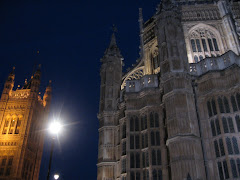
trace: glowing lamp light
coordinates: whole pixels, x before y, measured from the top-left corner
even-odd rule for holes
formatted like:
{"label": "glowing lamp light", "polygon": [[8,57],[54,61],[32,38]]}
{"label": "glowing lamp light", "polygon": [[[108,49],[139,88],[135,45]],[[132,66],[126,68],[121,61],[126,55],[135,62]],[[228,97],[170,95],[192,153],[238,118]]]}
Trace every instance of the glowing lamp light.
{"label": "glowing lamp light", "polygon": [[54,177],[55,180],[59,179],[59,175],[57,174],[55,174]]}
{"label": "glowing lamp light", "polygon": [[54,122],[50,124],[49,129],[49,131],[53,134],[58,134],[60,131],[62,127],[60,123],[59,122],[55,122],[54,120]]}

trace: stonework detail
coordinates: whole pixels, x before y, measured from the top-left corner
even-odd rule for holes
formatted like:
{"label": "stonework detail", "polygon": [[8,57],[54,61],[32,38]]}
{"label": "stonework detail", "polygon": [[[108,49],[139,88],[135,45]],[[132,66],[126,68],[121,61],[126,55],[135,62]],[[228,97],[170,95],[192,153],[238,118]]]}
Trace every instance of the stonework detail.
{"label": "stonework detail", "polygon": [[[109,56],[104,55],[101,71],[101,87],[100,108],[98,116],[100,125],[99,129],[98,180],[213,180],[240,179],[240,91],[240,51],[238,25],[240,21],[238,11],[240,7],[239,2],[222,0],[214,1],[208,1],[162,0],[158,7],[155,15],[143,24],[142,11],[140,18],[141,55],[140,60],[127,74],[122,75],[122,63],[119,49],[116,44],[115,37],[111,42],[107,52],[114,46],[116,51]],[[112,66],[116,73],[108,70]]]}
{"label": "stonework detail", "polygon": [[43,148],[44,136],[44,132],[42,130],[46,124],[49,111],[49,107],[51,99],[51,88],[49,85],[46,89],[43,99],[39,96],[40,77],[41,75],[40,69],[38,69],[29,81],[26,81],[22,88],[14,90],[14,82],[15,76],[14,71],[10,74],[4,86],[3,92],[0,101],[0,179],[22,180],[29,179],[37,180],[39,176],[40,166]]}

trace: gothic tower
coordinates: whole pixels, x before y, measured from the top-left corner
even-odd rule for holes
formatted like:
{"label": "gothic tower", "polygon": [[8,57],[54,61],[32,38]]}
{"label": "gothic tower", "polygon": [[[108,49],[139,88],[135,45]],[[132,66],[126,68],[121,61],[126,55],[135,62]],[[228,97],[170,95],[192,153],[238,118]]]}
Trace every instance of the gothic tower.
{"label": "gothic tower", "polygon": [[112,36],[111,41],[109,46],[105,52],[104,56],[101,60],[102,64],[100,73],[101,77],[101,84],[100,107],[98,116],[100,126],[99,129],[99,145],[98,150],[99,148],[98,161],[98,180],[107,179],[114,179],[114,171],[116,159],[115,150],[116,142],[114,138],[116,134],[117,119],[118,115],[117,111],[118,107],[117,106],[117,102],[120,97],[120,90],[122,74],[122,61],[123,59],[119,49],[117,46],[116,41],[115,35],[113,32]]}
{"label": "gothic tower", "polygon": [[40,166],[43,148],[44,137],[44,133],[42,130],[46,124],[49,112],[49,107],[51,99],[51,88],[50,83],[46,90],[42,100],[39,91],[41,72],[39,67],[29,81],[25,80],[25,84],[21,88],[13,89],[15,75],[14,70],[10,73],[6,82],[5,83],[0,102],[0,179],[13,179],[11,180],[30,179],[37,180],[39,175]]}
{"label": "gothic tower", "polygon": [[195,107],[195,103],[192,85],[192,79],[188,72],[188,65],[186,49],[181,47],[185,47],[184,35],[180,19],[180,14],[176,6],[169,0],[163,0],[159,8],[156,18],[156,28],[158,40],[160,57],[159,58],[161,70],[161,85],[163,89],[163,103],[165,104],[166,118],[166,125],[168,134],[166,143],[169,149],[171,172],[171,180],[181,180],[185,178],[189,175],[194,179],[205,179],[204,165],[199,128]]}

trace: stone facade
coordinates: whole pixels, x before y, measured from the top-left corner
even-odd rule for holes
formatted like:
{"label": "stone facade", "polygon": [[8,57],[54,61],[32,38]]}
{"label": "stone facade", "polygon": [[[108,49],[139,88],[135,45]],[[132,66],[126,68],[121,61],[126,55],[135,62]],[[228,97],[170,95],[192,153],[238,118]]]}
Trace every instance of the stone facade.
{"label": "stone facade", "polygon": [[207,1],[163,0],[158,6],[156,14],[147,21],[143,23],[142,12],[140,8],[140,36],[141,48],[140,57],[135,65],[124,74],[122,72],[122,57],[120,51],[117,47],[114,34],[102,60],[101,75],[101,90],[100,107],[98,116],[100,125],[99,130],[98,173],[97,180],[209,180],[240,179],[240,153],[239,149],[240,141],[239,137],[240,127],[240,44],[239,40],[240,8],[240,2],[223,0],[213,1]]}
{"label": "stone facade", "polygon": [[51,97],[51,88],[50,83],[46,90],[42,100],[39,94],[40,79],[41,73],[39,68],[34,74],[29,81],[26,80],[22,88],[13,89],[15,76],[14,70],[10,74],[4,86],[0,102],[0,179],[21,180],[28,180],[26,179],[38,180],[43,149],[44,137],[44,132],[42,130],[46,124],[48,116]]}

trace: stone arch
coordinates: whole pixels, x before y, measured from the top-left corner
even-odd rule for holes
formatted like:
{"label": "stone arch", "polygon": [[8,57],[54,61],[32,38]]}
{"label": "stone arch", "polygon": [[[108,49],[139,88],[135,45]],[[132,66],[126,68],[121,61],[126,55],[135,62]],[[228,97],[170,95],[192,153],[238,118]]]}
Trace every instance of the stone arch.
{"label": "stone arch", "polygon": [[[222,39],[220,34],[218,30],[214,27],[203,23],[200,23],[190,28],[187,33],[187,39],[186,37],[187,42],[185,43],[189,46],[187,48],[189,53],[188,54],[189,62],[191,63],[195,62],[194,59],[194,58],[197,54],[198,57],[204,57],[202,58],[208,57],[221,55],[225,52]],[[216,50],[215,47],[214,48],[214,51],[210,50],[209,46],[209,42],[206,40],[210,37],[216,39],[216,43],[218,47],[219,50]],[[191,39],[192,40],[194,39],[199,39],[199,46],[201,46],[201,52],[198,51],[198,44],[196,41],[194,43],[196,47],[197,51],[194,52]],[[203,41],[202,43],[201,39],[205,39],[207,45],[205,45],[208,50],[209,51],[205,51],[204,48]],[[214,42],[212,42],[212,46],[214,46],[214,45]]]}

